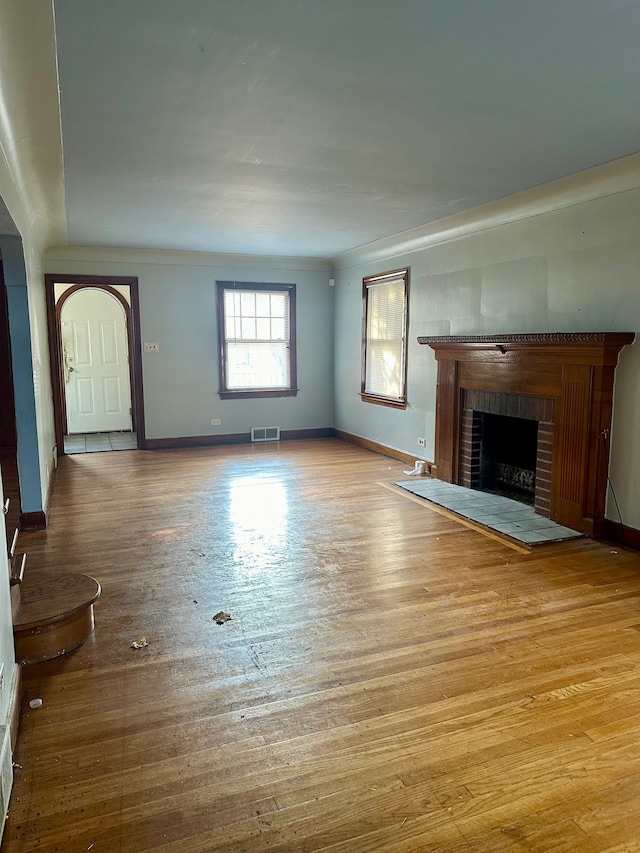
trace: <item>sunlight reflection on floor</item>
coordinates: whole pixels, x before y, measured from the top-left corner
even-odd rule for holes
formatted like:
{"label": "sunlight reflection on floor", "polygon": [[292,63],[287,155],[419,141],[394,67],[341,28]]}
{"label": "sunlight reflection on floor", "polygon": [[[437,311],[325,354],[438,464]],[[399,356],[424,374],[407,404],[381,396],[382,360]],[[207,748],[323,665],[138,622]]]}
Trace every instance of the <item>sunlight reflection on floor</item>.
{"label": "sunlight reflection on floor", "polygon": [[287,540],[288,492],[284,484],[267,480],[262,482],[254,476],[242,476],[231,482],[230,491],[229,515],[234,543],[233,559],[236,564],[242,563],[244,575],[259,575],[267,571],[272,571],[283,564]]}

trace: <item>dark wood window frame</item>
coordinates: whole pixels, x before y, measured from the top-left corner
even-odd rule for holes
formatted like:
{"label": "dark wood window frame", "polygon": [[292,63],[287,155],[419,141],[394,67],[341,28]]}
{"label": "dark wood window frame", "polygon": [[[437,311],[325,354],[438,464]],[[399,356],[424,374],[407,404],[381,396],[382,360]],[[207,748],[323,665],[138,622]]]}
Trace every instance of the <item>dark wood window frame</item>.
{"label": "dark wood window frame", "polygon": [[[407,267],[363,278],[363,316],[362,339],[361,380],[361,399],[365,402],[396,408],[403,409],[407,408],[407,371],[409,308],[408,296],[409,288],[409,268]],[[398,398],[370,392],[366,390],[367,362],[367,333],[369,321],[369,293],[372,286],[382,284],[386,281],[391,281],[401,279],[404,283],[404,304],[401,375],[402,393]]]}
{"label": "dark wood window frame", "polygon": [[[296,335],[296,284],[217,281],[217,304],[218,326],[219,360],[219,398],[224,399],[247,399],[297,396],[297,358]],[[228,389],[226,383],[226,349],[224,293],[230,290],[257,292],[287,293],[289,308],[289,369],[290,383],[288,388],[259,388],[244,390]]]}

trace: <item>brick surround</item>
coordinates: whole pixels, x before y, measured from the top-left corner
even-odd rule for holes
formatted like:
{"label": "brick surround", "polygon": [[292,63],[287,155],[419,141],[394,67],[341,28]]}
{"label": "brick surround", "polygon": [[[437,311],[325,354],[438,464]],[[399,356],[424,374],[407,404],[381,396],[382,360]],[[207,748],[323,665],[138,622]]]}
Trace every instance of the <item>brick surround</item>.
{"label": "brick surround", "polygon": [[537,513],[546,517],[550,517],[552,459],[553,453],[554,413],[554,400],[550,398],[536,397],[498,392],[467,389],[461,389],[460,435],[459,484],[468,488],[477,488],[480,483],[481,419],[483,413],[538,421],[538,433],[536,459],[536,475],[534,508]]}

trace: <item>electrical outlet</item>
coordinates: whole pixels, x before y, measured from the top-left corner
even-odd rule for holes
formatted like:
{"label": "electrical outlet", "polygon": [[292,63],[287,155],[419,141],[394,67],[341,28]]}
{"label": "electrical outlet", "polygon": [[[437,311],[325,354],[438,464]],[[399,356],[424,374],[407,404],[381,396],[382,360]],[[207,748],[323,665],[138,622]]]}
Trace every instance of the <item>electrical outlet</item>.
{"label": "electrical outlet", "polygon": [[143,352],[159,352],[159,342],[143,342]]}
{"label": "electrical outlet", "polygon": [[426,439],[423,437],[418,437],[417,441],[419,446],[424,447],[426,446]]}
{"label": "electrical outlet", "polygon": [[218,418],[214,419],[211,419],[211,426],[217,426],[221,425],[221,419],[216,419]]}

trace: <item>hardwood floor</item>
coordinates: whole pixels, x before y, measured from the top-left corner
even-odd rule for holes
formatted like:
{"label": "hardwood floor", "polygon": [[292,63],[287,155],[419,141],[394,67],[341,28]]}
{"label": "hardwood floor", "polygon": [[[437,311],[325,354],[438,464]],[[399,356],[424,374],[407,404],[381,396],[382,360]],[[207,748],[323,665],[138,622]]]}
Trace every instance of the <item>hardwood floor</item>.
{"label": "hardwood floor", "polygon": [[[513,850],[601,853],[640,851],[640,555],[586,540],[517,551],[380,484],[402,478],[403,464],[335,440],[192,450],[95,454],[62,458],[57,476],[48,530],[20,536],[29,556],[28,571],[88,572],[102,583],[94,635],[72,655],[25,669],[25,703],[16,759],[19,765],[1,853],[100,853],[249,853],[268,851],[492,853]],[[211,618],[222,609],[232,620],[219,626]],[[133,650],[130,643],[145,636],[149,647]],[[26,702],[41,696],[44,706],[32,711]]]}

